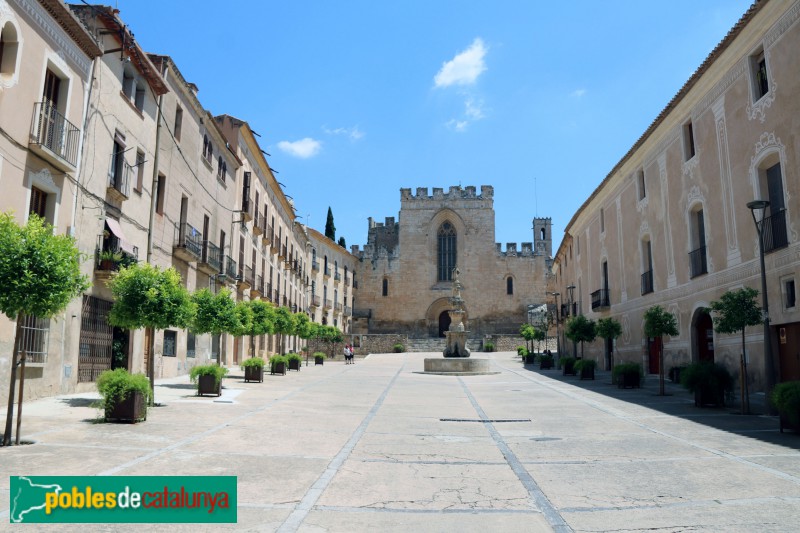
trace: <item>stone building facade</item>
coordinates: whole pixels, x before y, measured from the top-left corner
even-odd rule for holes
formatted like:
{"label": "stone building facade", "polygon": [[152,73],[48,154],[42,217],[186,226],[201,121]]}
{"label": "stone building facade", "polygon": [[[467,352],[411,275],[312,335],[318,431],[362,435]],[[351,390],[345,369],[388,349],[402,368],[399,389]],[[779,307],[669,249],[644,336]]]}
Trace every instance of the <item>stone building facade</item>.
{"label": "stone building facade", "polygon": [[478,192],[474,186],[454,186],[446,190],[435,187],[430,195],[427,188],[418,188],[415,195],[410,189],[400,189],[401,205],[399,218],[387,217],[383,224],[369,220],[368,243],[360,250],[358,246],[351,248],[359,260],[357,301],[354,313],[354,332],[359,333],[402,333],[414,338],[443,336],[448,327],[453,268],[459,268],[466,313],[465,323],[473,338],[496,333],[516,333],[527,318],[528,306],[545,303],[551,252],[551,224],[548,218],[534,218],[534,241],[520,244],[508,243],[504,252],[501,245],[495,242],[494,188],[484,185]]}
{"label": "stone building facade", "polygon": [[570,314],[570,285],[574,304],[572,311],[594,318],[613,317],[622,323],[623,334],[614,345],[598,341],[586,346],[587,356],[607,365],[611,348],[615,350],[614,360],[641,362],[645,371],[658,372],[658,341],[644,336],[643,312],[657,304],[676,315],[680,334],[663,339],[665,368],[703,359],[723,363],[738,377],[741,357],[741,336],[715,333],[707,307],[729,290],[747,286],[762,291],[758,233],[748,203],[759,198],[770,202],[763,219],[765,230],[765,263],[773,355],[765,357],[763,328],[759,325],[745,330],[746,349],[752,390],[763,389],[771,362],[773,381],[800,379],[800,308],[796,300],[796,281],[800,264],[798,233],[800,150],[800,105],[797,96],[800,85],[800,2],[761,1],[751,7],[573,216],[554,259],[555,289],[566,314]]}

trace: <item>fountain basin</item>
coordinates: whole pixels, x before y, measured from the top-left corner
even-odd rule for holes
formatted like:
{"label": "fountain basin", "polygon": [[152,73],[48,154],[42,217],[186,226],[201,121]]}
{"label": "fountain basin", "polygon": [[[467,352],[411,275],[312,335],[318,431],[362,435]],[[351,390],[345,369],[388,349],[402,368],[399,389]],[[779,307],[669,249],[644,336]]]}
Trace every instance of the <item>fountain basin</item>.
{"label": "fountain basin", "polygon": [[490,371],[490,360],[481,358],[426,358],[424,361],[424,373],[428,374],[447,375],[479,375],[496,374],[500,372]]}

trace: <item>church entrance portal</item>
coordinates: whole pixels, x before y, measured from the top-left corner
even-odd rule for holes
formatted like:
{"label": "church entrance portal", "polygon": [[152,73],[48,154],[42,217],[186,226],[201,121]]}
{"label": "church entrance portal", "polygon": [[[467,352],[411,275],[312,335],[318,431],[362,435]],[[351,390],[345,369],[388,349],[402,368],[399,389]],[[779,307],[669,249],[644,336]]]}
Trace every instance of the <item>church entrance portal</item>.
{"label": "church entrance portal", "polygon": [[442,338],[446,337],[445,332],[449,330],[451,319],[448,311],[442,311],[439,316],[439,331],[438,336]]}

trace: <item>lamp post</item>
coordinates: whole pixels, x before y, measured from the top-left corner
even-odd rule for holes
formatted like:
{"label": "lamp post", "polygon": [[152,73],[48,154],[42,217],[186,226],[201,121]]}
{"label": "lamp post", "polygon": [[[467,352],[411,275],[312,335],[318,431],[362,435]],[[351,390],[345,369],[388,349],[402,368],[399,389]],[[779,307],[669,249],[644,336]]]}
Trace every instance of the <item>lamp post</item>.
{"label": "lamp post", "polygon": [[[570,317],[574,317],[576,313],[574,307],[574,295],[575,285],[570,285],[566,287],[568,292],[569,300],[569,313]],[[573,340],[573,358],[577,358],[577,343]]]}
{"label": "lamp post", "polygon": [[556,308],[555,319],[556,317],[556,327],[557,347],[557,351],[558,357],[561,357],[561,353],[560,324],[560,309],[558,301],[559,295],[560,297],[560,292],[553,292],[549,294],[554,296]]}
{"label": "lamp post", "polygon": [[[775,384],[769,312],[764,253],[764,236],[766,207],[767,208],[771,202],[764,200],[755,200],[746,204],[750,210],[758,233],[761,274],[764,351],[765,387],[766,389],[767,407],[769,413],[774,415],[774,411],[769,400],[771,392]],[[755,212],[759,212],[759,217]]]}

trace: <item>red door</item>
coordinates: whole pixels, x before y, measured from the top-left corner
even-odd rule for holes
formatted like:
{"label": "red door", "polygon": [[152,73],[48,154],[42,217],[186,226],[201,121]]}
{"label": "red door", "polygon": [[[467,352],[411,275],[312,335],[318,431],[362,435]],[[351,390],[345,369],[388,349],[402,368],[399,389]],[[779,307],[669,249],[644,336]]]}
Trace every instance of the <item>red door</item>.
{"label": "red door", "polygon": [[787,381],[800,380],[800,323],[789,324],[777,326],[778,340],[780,363],[780,381],[783,382]]}
{"label": "red door", "polygon": [[648,372],[651,374],[659,374],[660,371],[659,366],[659,357],[661,352],[662,342],[660,337],[658,338],[649,338],[648,341],[649,357]]}
{"label": "red door", "polygon": [[699,362],[705,361],[714,362],[714,356],[713,321],[708,313],[703,313],[697,318],[696,327],[696,332],[697,352]]}

